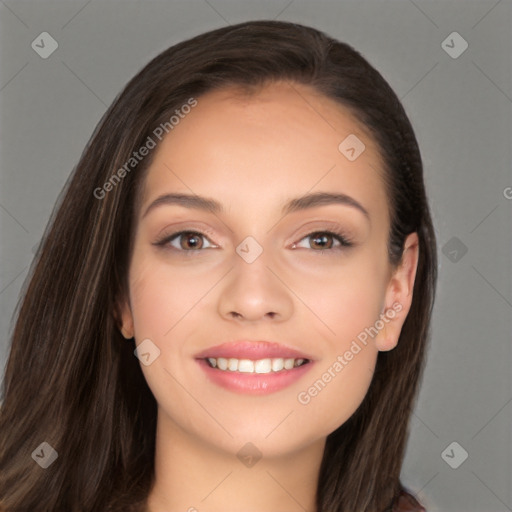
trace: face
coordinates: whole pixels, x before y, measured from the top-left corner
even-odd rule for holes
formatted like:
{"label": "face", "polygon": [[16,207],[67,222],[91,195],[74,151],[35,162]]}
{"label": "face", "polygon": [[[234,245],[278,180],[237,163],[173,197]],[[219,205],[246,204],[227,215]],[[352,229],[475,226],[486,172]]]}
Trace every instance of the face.
{"label": "face", "polygon": [[354,413],[368,391],[379,350],[393,349],[410,306],[417,259],[416,234],[409,235],[404,266],[393,270],[386,255],[389,226],[388,200],[382,179],[383,168],[379,150],[367,131],[347,109],[307,87],[283,82],[268,85],[255,95],[245,96],[230,88],[200,96],[197,104],[166,136],[158,148],[144,184],[129,272],[129,296],[120,307],[122,330],[127,337],[134,336],[142,355],[141,368],[158,404],[158,420],[167,432],[183,432],[193,441],[234,453],[249,441],[268,456],[289,453],[324,439]]}

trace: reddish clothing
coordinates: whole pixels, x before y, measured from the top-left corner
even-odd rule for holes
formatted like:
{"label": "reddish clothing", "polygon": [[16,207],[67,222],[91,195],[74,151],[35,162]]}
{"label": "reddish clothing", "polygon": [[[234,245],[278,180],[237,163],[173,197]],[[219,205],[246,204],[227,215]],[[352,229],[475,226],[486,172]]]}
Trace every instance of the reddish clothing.
{"label": "reddish clothing", "polygon": [[398,497],[395,501],[393,505],[392,512],[426,512],[426,509],[410,494],[406,491],[402,489]]}

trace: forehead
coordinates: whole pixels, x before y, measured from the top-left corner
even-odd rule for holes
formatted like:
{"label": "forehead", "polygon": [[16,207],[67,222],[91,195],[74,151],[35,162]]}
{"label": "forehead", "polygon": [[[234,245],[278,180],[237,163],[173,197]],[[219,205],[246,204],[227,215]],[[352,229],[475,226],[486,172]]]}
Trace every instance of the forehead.
{"label": "forehead", "polygon": [[[288,198],[318,190],[333,190],[355,196],[376,213],[388,207],[382,177],[383,169],[378,147],[367,129],[350,109],[324,96],[309,86],[287,82],[268,84],[249,94],[237,87],[226,88],[208,93],[197,98],[197,106],[181,118],[160,144],[146,177],[143,192],[142,206],[159,194],[176,191],[223,198],[229,206],[242,205],[246,208],[258,204],[270,209],[272,201],[281,204]],[[354,160],[347,158],[354,154],[345,152],[351,146],[362,153]]]}

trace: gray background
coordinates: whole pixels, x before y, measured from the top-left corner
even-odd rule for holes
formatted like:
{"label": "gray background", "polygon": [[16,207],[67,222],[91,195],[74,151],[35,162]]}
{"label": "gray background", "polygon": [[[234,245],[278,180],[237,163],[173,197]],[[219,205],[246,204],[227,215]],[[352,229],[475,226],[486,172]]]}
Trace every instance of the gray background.
{"label": "gray background", "polygon": [[[511,60],[512,1],[329,1],[271,0],[254,2],[222,0],[156,1],[0,1],[0,165],[0,351],[0,377],[7,357],[14,307],[38,243],[58,195],[103,112],[131,76],[167,46],[207,30],[252,19],[277,19],[309,24],[353,45],[384,75],[403,102],[417,133],[425,165],[425,177],[439,243],[440,273],[428,365],[415,412],[402,479],[430,511],[492,512],[512,510],[512,430],[511,327],[512,319],[511,246],[511,126],[512,97]],[[44,30],[53,36],[60,46],[48,59],[42,59],[31,47],[31,42]],[[467,50],[454,60],[442,47],[443,41],[455,30],[470,44]],[[470,456],[455,470],[444,461],[459,462],[464,448]],[[441,455],[454,440],[458,445]],[[448,44],[460,49],[459,42],[448,40]]]}

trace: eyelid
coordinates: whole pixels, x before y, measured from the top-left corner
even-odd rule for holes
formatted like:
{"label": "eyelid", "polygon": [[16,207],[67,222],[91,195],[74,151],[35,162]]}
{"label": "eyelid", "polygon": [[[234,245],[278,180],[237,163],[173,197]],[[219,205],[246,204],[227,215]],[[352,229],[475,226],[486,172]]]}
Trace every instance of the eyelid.
{"label": "eyelid", "polygon": [[294,241],[301,240],[305,237],[318,233],[330,233],[345,239],[348,242],[356,243],[357,237],[357,232],[350,225],[342,224],[333,220],[329,221],[324,219],[319,218],[310,221],[303,225],[296,231],[292,237]]}
{"label": "eyelid", "polygon": [[155,236],[160,240],[165,237],[169,237],[182,232],[194,232],[206,236],[216,236],[214,232],[202,223],[191,222],[185,221],[180,221],[167,225],[163,228],[159,230]]}
{"label": "eyelid", "polygon": [[[311,237],[317,234],[325,234],[329,235],[334,239],[338,241],[339,245],[332,248],[322,249],[314,250],[316,249],[310,249],[314,252],[321,252],[330,251],[330,252],[349,249],[355,245],[351,237],[344,233],[344,232],[337,229],[321,229],[321,228],[309,232],[300,238],[298,242]],[[293,249],[297,247],[297,241],[292,244]]]}
{"label": "eyelid", "polygon": [[[194,234],[198,236],[203,237],[211,244],[211,247],[196,249],[180,249],[170,246],[173,249],[179,252],[200,252],[204,249],[219,248],[217,244],[211,240],[215,235],[207,229],[199,229],[192,226],[184,226],[186,227],[173,229],[167,228],[163,229],[157,240],[152,245],[163,247],[167,247],[169,243],[184,234]],[[355,245],[353,238],[347,231],[336,226],[327,227],[321,225],[315,228],[311,227],[299,238],[297,242],[293,242],[292,246],[295,250],[297,244],[303,240],[317,234],[329,234],[333,239],[337,240],[339,245],[332,248],[322,249],[309,249],[314,252],[331,252],[339,250],[348,249]]]}
{"label": "eyelid", "polygon": [[[171,241],[185,234],[193,234],[207,239],[212,246],[207,248],[207,249],[220,247],[214,243],[208,236],[212,236],[207,230],[203,231],[193,228],[184,228],[180,229],[167,231],[164,229],[162,234],[158,238],[152,245],[167,248]],[[192,249],[188,250],[178,249],[174,247],[170,246],[171,250],[175,250],[179,252],[199,252],[203,249]]]}

